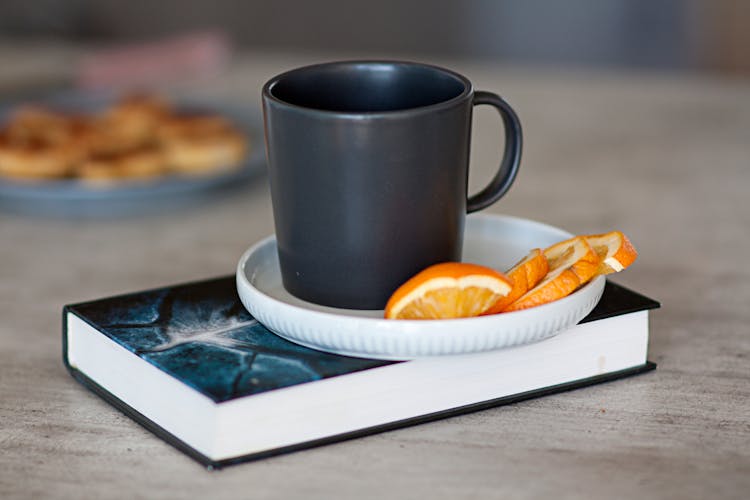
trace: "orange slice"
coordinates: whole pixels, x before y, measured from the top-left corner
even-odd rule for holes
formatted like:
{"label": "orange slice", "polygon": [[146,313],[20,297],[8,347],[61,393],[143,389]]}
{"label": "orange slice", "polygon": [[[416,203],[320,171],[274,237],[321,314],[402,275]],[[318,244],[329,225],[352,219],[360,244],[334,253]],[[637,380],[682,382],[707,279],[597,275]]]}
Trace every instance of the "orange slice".
{"label": "orange slice", "polygon": [[600,259],[591,246],[584,237],[575,237],[554,245],[543,251],[549,266],[548,274],[534,287],[504,309],[505,312],[520,310],[544,304],[565,297],[590,280],[596,275],[600,264]]}
{"label": "orange slice", "polygon": [[600,266],[598,270],[598,274],[609,274],[621,271],[626,268],[634,262],[638,255],[636,250],[628,238],[621,231],[612,231],[607,233],[595,235],[588,235],[584,237],[600,258],[601,262]]}
{"label": "orange slice", "polygon": [[387,303],[385,310],[385,319],[439,319],[477,316],[493,305],[498,299],[511,292],[512,282],[507,276],[490,268],[474,264],[451,262],[430,266],[413,277],[396,290]]}
{"label": "orange slice", "polygon": [[506,296],[501,298],[491,307],[482,315],[495,314],[501,312],[509,305],[538,284],[545,276],[549,270],[548,261],[541,249],[533,249],[530,253],[505,273],[513,281],[513,286],[510,292]]}
{"label": "orange slice", "polygon": [[598,255],[585,237],[581,236],[577,236],[551,246],[544,250],[544,254],[548,261],[550,271],[555,270],[563,266],[568,265],[573,272],[578,278],[581,285],[586,283],[597,275],[600,263],[600,259]]}

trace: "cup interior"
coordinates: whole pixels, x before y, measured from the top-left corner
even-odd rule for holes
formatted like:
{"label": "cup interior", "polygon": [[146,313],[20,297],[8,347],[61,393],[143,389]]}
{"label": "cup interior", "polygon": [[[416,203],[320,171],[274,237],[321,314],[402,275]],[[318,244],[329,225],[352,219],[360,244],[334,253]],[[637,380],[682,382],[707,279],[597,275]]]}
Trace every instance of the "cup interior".
{"label": "cup interior", "polygon": [[326,111],[358,113],[395,111],[435,105],[458,97],[468,90],[469,84],[456,74],[430,66],[408,63],[369,62],[365,63],[332,63],[298,69],[280,76],[267,87],[271,97],[292,105]]}

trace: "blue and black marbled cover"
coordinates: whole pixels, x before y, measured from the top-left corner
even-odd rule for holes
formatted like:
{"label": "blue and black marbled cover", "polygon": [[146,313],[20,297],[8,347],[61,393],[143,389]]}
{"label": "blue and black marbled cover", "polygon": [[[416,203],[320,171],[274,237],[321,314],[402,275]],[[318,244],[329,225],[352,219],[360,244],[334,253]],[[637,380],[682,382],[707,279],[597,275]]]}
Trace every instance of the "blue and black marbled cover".
{"label": "blue and black marbled cover", "polygon": [[393,362],[355,358],[330,354],[300,346],[276,336],[255,320],[243,307],[236,292],[234,277],[225,277],[212,280],[186,284],[67,306],[68,310],[79,316],[111,339],[158,368],[180,380],[218,403],[241,397],[387,365]]}

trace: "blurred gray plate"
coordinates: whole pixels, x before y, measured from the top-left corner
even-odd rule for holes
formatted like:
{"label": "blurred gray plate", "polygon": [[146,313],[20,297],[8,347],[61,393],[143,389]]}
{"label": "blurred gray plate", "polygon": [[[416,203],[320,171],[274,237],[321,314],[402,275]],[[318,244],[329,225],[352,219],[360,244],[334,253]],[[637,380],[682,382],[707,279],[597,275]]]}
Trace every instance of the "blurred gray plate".
{"label": "blurred gray plate", "polygon": [[[181,111],[202,111],[221,114],[232,120],[237,127],[247,135],[250,147],[250,154],[246,161],[238,168],[210,175],[196,176],[166,175],[162,178],[149,181],[123,181],[107,186],[93,186],[74,179],[26,181],[17,181],[0,177],[0,210],[58,217],[112,217],[153,212],[201,202],[220,195],[245,183],[265,172],[265,162],[261,113],[258,108],[237,106],[205,101],[173,99],[176,108]],[[116,95],[68,93],[42,100],[34,99],[33,104],[48,105],[53,108],[78,112],[94,112],[112,103]],[[0,106],[0,123],[4,123],[12,109],[19,104]]]}

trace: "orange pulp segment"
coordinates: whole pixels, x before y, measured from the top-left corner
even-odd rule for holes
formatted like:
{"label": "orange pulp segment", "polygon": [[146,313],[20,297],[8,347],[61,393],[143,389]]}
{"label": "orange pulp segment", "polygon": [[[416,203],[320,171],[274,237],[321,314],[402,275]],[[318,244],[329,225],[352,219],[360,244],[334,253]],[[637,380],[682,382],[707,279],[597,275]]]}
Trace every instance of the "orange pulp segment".
{"label": "orange pulp segment", "polygon": [[384,316],[389,319],[440,319],[478,316],[511,291],[512,283],[508,277],[494,269],[469,263],[448,262],[430,266],[407,281],[393,293],[386,306]]}

